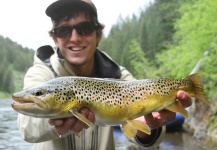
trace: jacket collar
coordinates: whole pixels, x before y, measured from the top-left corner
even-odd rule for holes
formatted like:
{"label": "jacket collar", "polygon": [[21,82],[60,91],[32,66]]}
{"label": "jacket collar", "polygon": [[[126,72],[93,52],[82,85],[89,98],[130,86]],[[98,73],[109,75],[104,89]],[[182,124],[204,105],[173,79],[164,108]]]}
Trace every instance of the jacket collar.
{"label": "jacket collar", "polygon": [[92,77],[109,78],[114,78],[119,79],[121,76],[121,71],[119,66],[113,61],[109,58],[103,53],[97,49],[95,53],[95,67],[94,71],[92,75]]}
{"label": "jacket collar", "polygon": [[[91,77],[106,78],[114,78],[118,79],[121,78],[121,71],[119,66],[107,56],[99,50],[97,48],[94,56],[95,58],[95,64],[93,74],[92,72]],[[46,62],[50,62],[50,57],[55,53],[52,47],[48,45],[40,47],[37,51],[37,57],[42,61],[46,63]],[[58,58],[61,60],[63,60],[63,58],[61,54],[59,49],[57,49]]]}

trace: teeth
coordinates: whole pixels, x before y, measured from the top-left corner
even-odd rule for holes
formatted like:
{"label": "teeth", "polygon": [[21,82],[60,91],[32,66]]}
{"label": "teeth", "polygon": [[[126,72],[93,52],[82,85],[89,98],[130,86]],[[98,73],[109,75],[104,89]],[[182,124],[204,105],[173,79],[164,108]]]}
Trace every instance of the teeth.
{"label": "teeth", "polygon": [[77,51],[82,50],[84,48],[82,47],[70,47],[70,50]]}

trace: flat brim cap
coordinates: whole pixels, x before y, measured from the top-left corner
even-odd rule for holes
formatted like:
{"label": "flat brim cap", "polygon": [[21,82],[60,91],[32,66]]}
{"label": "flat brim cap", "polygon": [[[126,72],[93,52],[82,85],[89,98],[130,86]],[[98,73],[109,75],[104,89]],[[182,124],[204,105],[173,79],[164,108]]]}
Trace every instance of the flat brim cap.
{"label": "flat brim cap", "polygon": [[91,0],[59,0],[55,2],[48,6],[45,12],[47,16],[52,17],[50,18],[54,18],[67,11],[74,8],[78,8],[90,11],[93,15],[97,17],[97,11],[95,6]]}

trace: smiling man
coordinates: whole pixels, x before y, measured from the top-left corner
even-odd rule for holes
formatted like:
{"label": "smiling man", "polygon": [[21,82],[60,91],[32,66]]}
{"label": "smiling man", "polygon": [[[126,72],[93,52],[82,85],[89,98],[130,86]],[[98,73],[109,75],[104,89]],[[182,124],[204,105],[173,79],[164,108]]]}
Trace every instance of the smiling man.
{"label": "smiling man", "polygon": [[[97,11],[91,0],[60,0],[53,3],[46,9],[46,13],[51,19],[53,26],[49,33],[57,47],[53,49],[51,46],[41,46],[36,52],[34,59],[34,64],[27,72],[24,79],[24,89],[39,85],[58,76],[79,76],[105,78],[113,78],[125,80],[135,80],[131,74],[123,67],[119,66],[104,53],[97,49],[97,47],[102,37],[102,31],[104,27],[98,20],[97,15]],[[115,145],[113,137],[113,128],[109,126],[107,127],[96,126],[94,131],[88,128],[86,124],[74,117],[58,119],[50,119],[34,118],[18,114],[18,126],[23,139],[34,144],[34,149],[37,150],[88,150],[115,150]],[[140,131],[137,134],[131,141],[140,146],[150,148],[158,145],[162,140],[165,130],[164,125],[175,118],[175,113],[164,110],[156,113],[149,114],[138,119],[147,124],[152,128],[150,136]],[[183,105],[187,107],[191,105],[191,99],[186,92],[179,91],[177,97]],[[92,122],[94,123],[94,114],[87,108],[82,108],[79,112]],[[77,137],[74,133],[77,133],[81,131],[81,138]]]}

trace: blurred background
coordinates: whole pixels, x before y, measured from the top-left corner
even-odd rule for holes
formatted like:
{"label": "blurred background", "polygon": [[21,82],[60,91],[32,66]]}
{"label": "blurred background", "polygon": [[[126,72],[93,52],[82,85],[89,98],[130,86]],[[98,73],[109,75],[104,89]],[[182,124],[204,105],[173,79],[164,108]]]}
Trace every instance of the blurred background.
{"label": "blurred background", "polygon": [[[175,121],[173,124],[168,125],[168,132],[166,138],[159,148],[190,149],[195,148],[197,144],[199,149],[203,149],[216,147],[217,129],[217,121],[216,117],[217,111],[217,40],[217,23],[216,19],[217,13],[217,0],[208,1],[204,0],[184,0],[180,1],[174,0],[168,0],[138,1],[138,3],[131,1],[127,2],[107,1],[106,5],[98,0],[92,0],[98,9],[99,21],[105,24],[104,36],[98,48],[107,53],[119,64],[127,68],[137,79],[166,77],[177,78],[183,78],[192,73],[197,72],[201,74],[203,80],[205,92],[210,102],[209,106],[195,100],[189,110],[189,118],[183,120],[182,116],[177,116],[178,126]],[[16,126],[16,114],[10,107],[11,100],[10,97],[13,92],[22,90],[23,82],[23,77],[28,67],[32,65],[34,51],[40,46],[49,44],[53,46],[53,43],[48,35],[47,31],[52,27],[49,18],[44,14],[44,10],[53,1],[49,0],[44,2],[30,1],[25,0],[15,1],[8,0],[0,5],[0,15],[2,21],[0,27],[0,129],[0,149],[25,149]],[[121,140],[127,142],[125,138],[120,136],[119,131],[115,131],[115,135]],[[182,139],[189,139],[194,140],[193,148],[188,140]],[[127,149],[121,141],[124,147],[120,144],[118,149]],[[26,143],[29,149],[30,144]],[[12,3],[18,4],[12,6]],[[16,145],[22,145],[20,148]],[[119,11],[115,12],[116,8]],[[129,148],[135,148],[130,146]]]}

